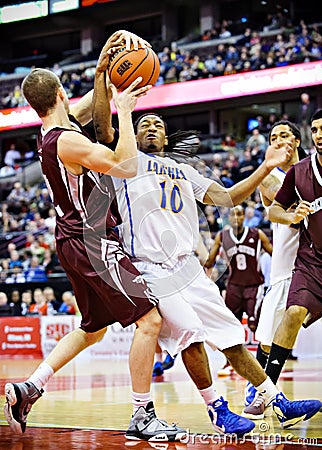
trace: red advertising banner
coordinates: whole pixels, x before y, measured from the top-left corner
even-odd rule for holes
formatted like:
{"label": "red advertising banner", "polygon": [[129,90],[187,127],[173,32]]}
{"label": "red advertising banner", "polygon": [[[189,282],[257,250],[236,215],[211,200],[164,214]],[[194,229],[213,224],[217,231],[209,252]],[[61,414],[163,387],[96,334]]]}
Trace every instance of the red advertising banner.
{"label": "red advertising banner", "polygon": [[[226,76],[160,85],[153,87],[147,95],[140,98],[134,110],[148,110],[173,106],[227,99],[266,93],[288,89],[305,88],[312,86],[320,85],[322,80],[322,61],[312,62],[243,73]],[[39,117],[29,106],[0,110],[0,132],[12,129],[40,125]],[[71,104],[76,103],[79,99],[70,100]],[[112,104],[112,113],[117,112]]]}
{"label": "red advertising banner", "polygon": [[13,356],[19,356],[26,357],[27,355],[36,358],[42,358],[42,354],[40,332],[40,321],[39,317],[0,317],[0,355]]}

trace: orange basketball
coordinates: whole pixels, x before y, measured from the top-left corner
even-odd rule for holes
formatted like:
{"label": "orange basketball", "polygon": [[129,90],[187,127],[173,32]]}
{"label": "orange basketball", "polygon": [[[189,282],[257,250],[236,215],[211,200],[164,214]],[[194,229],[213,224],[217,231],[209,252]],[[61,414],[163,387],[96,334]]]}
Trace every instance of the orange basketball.
{"label": "orange basketball", "polygon": [[160,71],[160,64],[157,54],[150,48],[140,48],[137,50],[132,49],[128,51],[123,47],[113,55],[107,70],[111,82],[115,85],[118,90],[125,90],[136,78],[140,76],[143,78],[142,82],[137,86],[141,87],[149,84],[154,85],[159,77]]}

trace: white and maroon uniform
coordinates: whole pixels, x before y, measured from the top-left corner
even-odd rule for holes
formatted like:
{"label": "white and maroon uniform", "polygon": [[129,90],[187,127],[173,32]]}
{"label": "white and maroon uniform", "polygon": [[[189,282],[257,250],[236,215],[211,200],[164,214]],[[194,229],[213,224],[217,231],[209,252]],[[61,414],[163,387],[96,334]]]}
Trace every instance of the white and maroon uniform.
{"label": "white and maroon uniform", "polygon": [[162,347],[173,356],[194,342],[206,341],[212,348],[224,349],[245,342],[244,330],[240,323],[226,306],[217,286],[206,276],[197,258],[194,254],[199,238],[199,224],[196,200],[202,201],[208,188],[214,181],[203,177],[193,168],[186,164],[179,164],[171,159],[139,152],[138,163],[138,172],[136,177],[122,180],[113,177],[122,223],[119,228],[124,247],[132,256],[136,266],[152,291],[159,299],[158,307],[163,318],[163,323],[159,341]]}
{"label": "white and maroon uniform", "polygon": [[57,141],[62,132],[78,132],[86,134],[75,121],[75,131],[64,128],[54,127],[42,132],[38,140],[38,152],[45,181],[57,214],[56,221],[56,247],[59,260],[71,282],[82,317],[81,328],[88,332],[95,332],[115,322],[120,322],[124,327],[136,321],[155,306],[156,302],[139,273],[123,250],[118,237],[113,228],[121,222],[114,193],[114,188],[110,177],[85,169],[81,175],[74,175],[65,168],[57,154]]}
{"label": "white and maroon uniform", "polygon": [[225,300],[228,307],[241,322],[244,312],[248,315],[249,324],[254,324],[256,321],[256,305],[259,286],[263,284],[264,278],[260,268],[260,262],[259,262],[261,247],[261,242],[258,229],[254,228],[245,227],[240,237],[235,236],[232,228],[225,229],[220,232],[221,244],[225,257],[229,266],[229,274],[228,276]]}

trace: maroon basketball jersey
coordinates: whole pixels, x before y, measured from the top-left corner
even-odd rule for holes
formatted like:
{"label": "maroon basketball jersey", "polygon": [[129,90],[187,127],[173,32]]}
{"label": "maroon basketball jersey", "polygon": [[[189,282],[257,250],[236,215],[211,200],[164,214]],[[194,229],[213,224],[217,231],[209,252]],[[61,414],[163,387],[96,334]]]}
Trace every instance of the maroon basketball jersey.
{"label": "maroon basketball jersey", "polygon": [[56,236],[57,240],[72,237],[82,237],[85,230],[94,232],[105,237],[107,229],[118,225],[121,221],[116,202],[113,184],[109,176],[100,174],[84,168],[82,175],[74,175],[67,171],[57,155],[57,141],[62,132],[73,132],[78,131],[90,138],[77,121],[72,117],[73,123],[78,127],[74,131],[65,128],[55,127],[38,136],[38,152],[45,181],[56,211]]}
{"label": "maroon basketball jersey", "polygon": [[245,227],[243,234],[239,240],[237,238],[234,234],[232,228],[221,231],[221,240],[223,249],[229,265],[229,272],[228,283],[231,283],[244,286],[260,285],[264,282],[264,278],[259,266],[259,260],[261,245],[258,230],[254,228]]}
{"label": "maroon basketball jersey", "polygon": [[315,251],[320,265],[322,265],[322,195],[322,184],[321,167],[317,160],[316,154],[313,154],[312,156],[301,161],[298,165],[294,166],[295,174],[295,184],[299,198],[310,202],[315,212],[308,217],[308,221],[304,221],[301,225],[303,237],[305,237],[310,243],[311,249]]}
{"label": "maroon basketball jersey", "polygon": [[302,199],[310,202],[315,212],[309,215],[307,220],[303,220],[300,224],[300,232],[299,247],[295,267],[301,266],[301,269],[312,273],[313,267],[319,268],[320,271],[322,267],[322,168],[317,160],[316,153],[302,160],[291,168],[287,173],[283,184],[276,196],[276,201],[287,207],[291,206],[294,202]]}

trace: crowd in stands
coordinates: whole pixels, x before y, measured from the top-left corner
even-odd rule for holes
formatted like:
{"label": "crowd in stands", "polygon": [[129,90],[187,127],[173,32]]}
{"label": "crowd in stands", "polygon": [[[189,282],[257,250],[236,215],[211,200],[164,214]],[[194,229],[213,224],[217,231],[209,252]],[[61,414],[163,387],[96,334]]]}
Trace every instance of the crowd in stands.
{"label": "crowd in stands", "polygon": [[[281,13],[268,19],[268,24],[255,29],[246,26],[242,34],[234,37],[230,22],[225,20],[212,29],[204,32],[199,38],[200,42],[210,41],[205,51],[204,47],[197,47],[193,50],[183,50],[175,41],[169,46],[164,46],[158,53],[161,69],[157,85],[176,82],[180,82],[266,69],[294,64],[322,60],[322,34],[321,25],[316,23],[308,25],[302,19],[299,24],[295,24]],[[58,75],[70,98],[80,97],[93,87],[95,67],[85,67],[84,63],[80,63],[77,69],[66,71],[57,62],[51,69]],[[16,84],[13,89],[1,97],[0,108],[12,108],[26,104],[21,92],[20,85]]]}
{"label": "crowd in stands", "polygon": [[[47,282],[53,274],[65,275],[56,254],[54,233],[56,214],[51,202],[49,194],[44,182],[33,186],[24,185],[20,182],[15,182],[11,190],[1,203],[0,236],[10,238],[9,243],[6,239],[0,248],[0,283],[10,284],[30,282]],[[258,128],[254,129],[242,149],[237,150],[235,139],[226,134],[222,139],[221,152],[210,153],[212,160],[206,162],[201,155],[193,158],[192,163],[199,172],[222,183],[228,187],[249,176],[258,166],[262,162],[267,144],[267,131],[270,123],[266,123],[266,131]],[[225,226],[228,222],[228,208],[200,207],[200,227],[205,243],[209,247],[217,231]],[[249,225],[270,229],[270,226],[257,191],[247,202],[246,217]],[[262,120],[258,116],[258,123]]]}
{"label": "crowd in stands", "polygon": [[57,298],[52,287],[48,286],[43,289],[37,287],[33,291],[29,289],[25,290],[20,294],[20,290],[13,289],[8,296],[5,292],[0,291],[0,316],[35,316],[58,315],[78,315],[79,312],[74,295],[71,291],[66,291],[62,293],[61,298]]}

